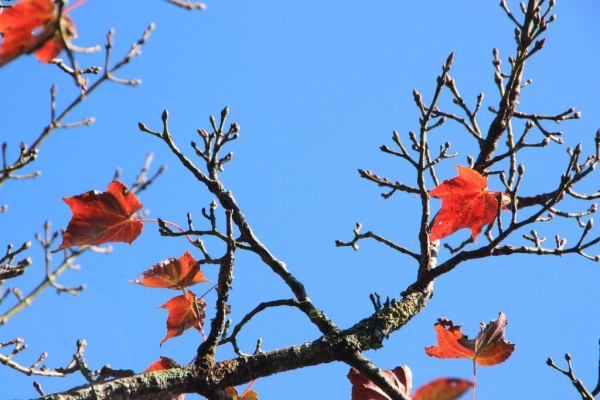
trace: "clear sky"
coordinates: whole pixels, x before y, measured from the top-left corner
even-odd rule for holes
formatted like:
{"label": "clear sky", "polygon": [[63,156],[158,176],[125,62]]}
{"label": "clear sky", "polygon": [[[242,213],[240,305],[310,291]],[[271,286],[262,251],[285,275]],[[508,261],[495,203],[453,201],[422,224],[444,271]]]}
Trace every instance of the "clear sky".
{"label": "clear sky", "polygon": [[[429,102],[443,61],[454,51],[453,75],[464,98],[472,108],[480,91],[485,93],[484,107],[497,106],[499,95],[493,81],[492,48],[497,47],[507,71],[507,56],[515,54],[514,27],[496,2],[358,2],[208,1],[206,11],[187,12],[161,1],[88,1],[70,13],[79,30],[78,46],[103,45],[108,28],[115,28],[114,61],[125,53],[151,21],[157,28],[140,56],[116,75],[121,78],[141,78],[144,84],[134,88],[107,83],[76,109],[66,122],[94,116],[93,126],[56,131],[41,148],[38,160],[27,171],[42,170],[39,179],[7,182],[0,192],[0,204],[10,204],[9,212],[0,216],[0,246],[27,241],[50,219],[54,228],[66,227],[71,213],[61,198],[94,189],[105,190],[117,166],[123,170],[122,181],[131,185],[148,152],[155,153],[155,167],[167,163],[167,171],[140,199],[151,215],[185,225],[187,212],[194,214],[196,228],[206,228],[199,211],[214,199],[181,165],[161,141],[136,129],[139,121],[159,130],[161,111],[169,109],[171,128],[179,146],[194,158],[188,142],[197,139],[196,128],[209,128],[208,116],[230,105],[230,121],[241,124],[241,138],[229,146],[235,155],[220,178],[235,197],[257,236],[305,284],[313,303],[344,329],[372,313],[369,292],[396,298],[415,278],[417,266],[412,259],[365,240],[358,251],[334,246],[335,239],[350,240],[355,223],[417,251],[419,198],[402,193],[384,201],[379,187],[358,177],[357,168],[369,169],[395,181],[414,182],[407,164],[378,150],[381,144],[392,146],[391,133],[395,128],[407,142],[409,130],[418,131],[418,114],[411,91],[416,87]],[[598,264],[579,257],[508,256],[466,263],[435,282],[435,295],[424,311],[387,341],[383,350],[366,353],[379,367],[387,370],[406,363],[413,370],[414,388],[440,376],[471,378],[471,361],[428,358],[423,349],[436,343],[433,325],[439,317],[449,317],[473,338],[481,321],[488,322],[503,311],[508,319],[506,339],[517,344],[513,356],[502,365],[478,369],[478,400],[578,398],[568,379],[544,364],[549,355],[564,366],[563,354],[571,353],[577,376],[592,390],[597,380],[600,325],[598,314],[600,270]],[[86,361],[94,369],[106,364],[140,372],[163,354],[185,365],[193,358],[201,337],[192,329],[158,347],[165,334],[166,310],[156,309],[175,293],[126,283],[157,262],[193,250],[184,239],[160,238],[156,226],[148,224],[134,245],[116,244],[111,255],[88,254],[80,259],[81,271],[68,271],[58,282],[67,285],[87,284],[87,289],[77,297],[47,291],[0,330],[0,343],[21,336],[30,347],[14,360],[31,365],[44,350],[50,352],[45,365],[56,367],[68,364],[78,339],[87,339]],[[552,144],[546,150],[528,149],[521,158],[527,167],[522,193],[530,195],[555,187],[567,164],[566,148],[583,141],[585,155],[593,153],[595,132],[600,126],[598,64],[598,2],[557,2],[557,18],[547,32],[546,48],[527,63],[525,77],[534,83],[524,89],[519,108],[528,113],[556,114],[575,106],[583,118],[547,128],[563,130],[565,145]],[[53,65],[40,64],[34,57],[22,57],[0,69],[0,141],[7,141],[13,159],[21,141],[31,142],[49,121],[49,88],[58,84],[58,110],[62,110],[78,93],[72,82]],[[332,363],[259,380],[255,386],[261,399],[349,399],[348,366]],[[239,252],[231,301],[234,324],[261,301],[291,298],[291,293],[257,257]],[[263,338],[263,351],[316,339],[320,333],[296,310],[274,309],[257,316],[242,334],[242,350],[252,352],[257,338]],[[454,164],[466,165],[466,156],[476,150],[471,135],[452,122],[432,132],[432,149],[449,140],[460,155],[437,168],[442,180],[455,176]],[[0,399],[34,398],[33,379],[0,366]],[[28,293],[43,277],[44,265],[41,248],[35,242],[28,254],[35,261],[24,276],[9,282]],[[537,228],[552,246],[556,232],[575,244],[581,232],[574,220],[561,219]],[[37,379],[48,394],[85,383],[82,376],[61,379]],[[81,66],[103,65],[103,54],[78,57]],[[443,93],[440,107],[459,114],[448,91]],[[579,212],[592,204],[568,202],[563,211]],[[464,229],[446,240],[456,246],[470,234]],[[478,123],[485,130],[494,115],[483,109]],[[208,250],[217,258],[223,247],[207,239]],[[228,346],[218,350],[219,360],[233,356]],[[580,190],[597,191],[597,176]],[[216,282],[216,267],[206,267],[206,277]],[[207,295],[209,319],[216,296]],[[541,133],[533,130],[530,141],[541,141]],[[490,189],[501,189],[498,180],[490,179]],[[510,1],[514,14],[519,14],[518,2]],[[193,289],[199,296],[205,289],[199,285]],[[508,243],[523,244],[519,236]],[[0,311],[12,304],[6,299]],[[441,260],[450,255],[442,249]]]}

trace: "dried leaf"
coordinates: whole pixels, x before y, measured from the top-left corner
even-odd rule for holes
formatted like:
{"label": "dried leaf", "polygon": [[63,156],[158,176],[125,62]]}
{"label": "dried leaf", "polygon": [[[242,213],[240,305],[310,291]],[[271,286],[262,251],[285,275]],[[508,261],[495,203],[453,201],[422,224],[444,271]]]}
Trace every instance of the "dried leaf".
{"label": "dried leaf", "polygon": [[[351,400],[390,400],[390,397],[369,379],[358,372],[358,370],[351,368],[349,373],[347,376],[352,385],[352,393]],[[407,365],[397,367],[393,370],[385,370],[380,372],[387,377],[391,384],[397,388],[402,393],[409,396],[412,390],[412,373]]]}
{"label": "dried leaf", "polygon": [[171,258],[156,264],[152,267],[142,273],[138,280],[129,282],[149,287],[156,288],[183,289],[201,282],[210,282],[204,276],[199,264],[187,250],[179,259]]}
{"label": "dried leaf", "polygon": [[160,346],[169,339],[180,335],[186,330],[193,327],[202,333],[202,327],[204,323],[206,302],[201,299],[197,299],[194,293],[186,291],[185,295],[182,295],[172,298],[159,308],[167,309],[169,312],[167,320],[167,334],[160,343]]}
{"label": "dried leaf", "polygon": [[3,11],[0,15],[0,32],[3,38],[0,48],[0,66],[4,65],[21,55],[34,53],[41,62],[49,62],[63,50],[63,40],[59,25],[62,25],[66,36],[65,40],[68,41],[76,37],[76,29],[72,20],[66,14],[64,10],[62,14],[62,19],[59,24],[59,18],[57,6],[52,0],[21,0]]}
{"label": "dried leaf", "polygon": [[[439,240],[452,234],[461,228],[470,228],[472,239],[476,242],[476,238],[481,232],[483,227],[494,222],[498,212],[498,202],[503,193],[496,191],[487,191],[487,178],[470,168],[456,165],[458,176],[445,181],[429,192],[430,196],[442,199],[442,207],[432,223],[430,237],[431,241]],[[502,208],[506,209],[503,202]]]}
{"label": "dried leaf", "polygon": [[412,400],[453,400],[457,399],[461,396],[468,390],[473,387],[473,383],[467,380],[451,378],[438,378],[420,387],[413,395]]}
{"label": "dried leaf", "polygon": [[247,391],[242,394],[241,398],[238,394],[237,390],[233,387],[228,387],[223,390],[234,400],[258,400],[258,396],[256,391],[252,390]]}
{"label": "dried leaf", "polygon": [[507,321],[504,314],[501,311],[498,319],[490,322],[487,326],[482,323],[481,330],[474,340],[469,340],[467,336],[462,334],[460,330],[460,326],[454,326],[453,322],[446,318],[442,318],[434,325],[437,335],[437,346],[427,347],[425,350],[428,355],[440,358],[467,358],[472,359],[478,364],[484,366],[492,366],[503,362],[510,357],[515,348],[515,344],[505,341],[505,328]]}
{"label": "dried leaf", "polygon": [[130,244],[142,233],[143,223],[133,218],[133,214],[143,207],[133,192],[129,191],[125,185],[118,181],[114,181],[109,184],[107,192],[90,191],[83,194],[62,199],[71,209],[73,215],[63,236],[63,240],[59,248],[52,252],[56,252],[70,246],[93,245],[98,245],[108,242],[125,242]]}

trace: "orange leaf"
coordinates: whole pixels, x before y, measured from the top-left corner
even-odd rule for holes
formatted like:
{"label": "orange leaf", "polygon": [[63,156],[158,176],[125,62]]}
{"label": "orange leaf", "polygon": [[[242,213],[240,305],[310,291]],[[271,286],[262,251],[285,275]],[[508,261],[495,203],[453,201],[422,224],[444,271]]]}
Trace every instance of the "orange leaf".
{"label": "orange leaf", "polygon": [[[63,41],[61,32],[59,28],[59,18],[57,6],[52,0],[22,0],[0,13],[0,32],[3,38],[0,48],[0,66],[4,65],[21,55],[34,53],[41,62],[49,62],[63,50]],[[66,41],[76,37],[76,29],[72,20],[63,11],[61,24],[66,35]],[[34,35],[34,31],[39,32]]]}
{"label": "orange leaf", "polygon": [[186,291],[184,295],[177,296],[169,300],[159,308],[167,309],[169,312],[167,320],[167,334],[160,343],[160,346],[169,339],[180,335],[186,330],[192,327],[196,328],[200,332],[202,332],[202,326],[204,322],[206,302],[201,299],[197,299],[194,293]]}
{"label": "orange leaf", "polygon": [[160,356],[160,361],[156,361],[149,366],[144,372],[163,370],[165,370],[173,368],[180,368],[181,366],[177,362],[170,358],[162,356]]}
{"label": "orange leaf", "polygon": [[[445,181],[429,192],[430,196],[442,199],[442,207],[432,223],[430,237],[431,241],[439,240],[452,234],[461,228],[470,228],[472,238],[475,242],[477,237],[485,226],[493,223],[497,215],[500,192],[487,190],[487,178],[470,168],[456,165],[458,176]],[[502,204],[503,209],[507,208]]]}
{"label": "orange leaf", "polygon": [[[370,380],[355,369],[351,368],[347,376],[352,385],[352,391],[351,400],[390,400],[389,396]],[[412,390],[412,373],[407,365],[397,367],[393,370],[385,370],[380,372],[387,377],[390,383],[402,393],[409,396]]]}
{"label": "orange leaf", "polygon": [[469,388],[473,387],[473,383],[467,380],[451,378],[438,378],[420,387],[413,395],[412,400],[453,400],[457,399],[465,393]]}
{"label": "orange leaf", "polygon": [[155,265],[149,269],[143,272],[138,280],[129,282],[149,287],[156,288],[183,289],[201,282],[209,282],[203,275],[199,264],[187,250],[179,259],[174,258],[170,258]]}
{"label": "orange leaf", "polygon": [[424,350],[428,355],[439,358],[468,358],[483,366],[492,366],[503,362],[510,357],[516,345],[506,341],[504,336],[507,323],[505,315],[501,311],[498,319],[491,321],[488,325],[481,323],[481,330],[474,340],[469,340],[467,336],[462,334],[460,330],[460,326],[454,326],[453,322],[446,318],[442,318],[434,325],[437,335],[437,346],[428,347]]}
{"label": "orange leaf", "polygon": [[228,387],[223,390],[234,400],[258,400],[258,396],[256,391],[252,390],[247,391],[240,397],[237,390],[233,387]]}
{"label": "orange leaf", "polygon": [[[160,361],[156,361],[149,366],[144,372],[157,371],[161,370],[165,370],[173,368],[180,368],[181,366],[175,361],[168,357],[160,356]],[[171,395],[167,394],[158,398],[157,400],[185,400],[185,394],[175,395]]]}
{"label": "orange leaf", "polygon": [[114,181],[109,184],[107,192],[90,191],[83,194],[62,199],[71,209],[73,215],[64,234],[62,243],[53,253],[70,246],[93,245],[98,245],[108,242],[125,242],[130,244],[140,235],[143,228],[143,223],[133,218],[133,214],[143,207],[133,192],[129,191],[125,185],[118,181]]}

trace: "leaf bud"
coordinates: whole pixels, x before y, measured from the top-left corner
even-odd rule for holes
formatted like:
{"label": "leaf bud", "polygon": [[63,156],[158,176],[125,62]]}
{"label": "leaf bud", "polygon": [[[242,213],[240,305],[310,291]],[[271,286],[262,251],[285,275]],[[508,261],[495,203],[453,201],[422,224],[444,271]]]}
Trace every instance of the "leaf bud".
{"label": "leaf bud", "polygon": [[231,123],[231,128],[230,128],[235,134],[235,132],[239,132],[241,128],[240,127],[237,123],[233,123],[232,125]]}
{"label": "leaf bud", "polygon": [[471,155],[467,155],[467,162],[470,167],[472,167],[474,163],[474,159]]}
{"label": "leaf bud", "polygon": [[446,66],[448,66],[448,68],[451,64],[452,65],[454,57],[454,52],[452,52],[448,57],[446,61]]}
{"label": "leaf bud", "polygon": [[143,123],[142,122],[138,122],[138,127],[141,131],[145,131],[148,130],[147,126]]}
{"label": "leaf bud", "polygon": [[168,115],[168,111],[169,110],[165,109],[162,114],[161,118],[163,122],[166,122],[167,118],[168,120],[169,113]]}
{"label": "leaf bud", "polygon": [[566,353],[565,356],[565,360],[569,362],[569,360],[570,362],[572,358],[570,354],[568,353]]}
{"label": "leaf bud", "polygon": [[541,146],[543,147],[547,146],[550,142],[550,138],[546,137],[548,138],[546,138],[541,142]]}
{"label": "leaf bud", "polygon": [[547,38],[543,38],[543,39],[536,41],[535,46],[536,49],[542,49],[545,43],[546,39]]}
{"label": "leaf bud", "polygon": [[212,125],[216,125],[216,121],[213,115],[210,115],[209,120],[211,124]]}
{"label": "leaf bud", "polygon": [[549,18],[548,22],[552,22],[556,21],[556,15],[554,14]]}
{"label": "leaf bud", "polygon": [[415,100],[420,102],[422,97],[420,93],[415,89],[413,89],[413,95]]}
{"label": "leaf bud", "polygon": [[574,119],[578,119],[581,118],[581,112],[576,112],[573,116]]}
{"label": "leaf bud", "polygon": [[227,105],[221,112],[221,119],[225,119],[229,112],[229,108]]}
{"label": "leaf bud", "polygon": [[534,124],[532,121],[527,121],[526,124],[526,128],[529,129],[533,128]]}
{"label": "leaf bud", "polygon": [[554,365],[554,363],[552,359],[553,358],[548,358],[546,362],[547,365],[550,366]]}
{"label": "leaf bud", "polygon": [[585,230],[588,231],[592,229],[593,225],[593,218],[589,218],[591,219],[587,222]]}
{"label": "leaf bud", "polygon": [[519,164],[518,169],[518,173],[519,175],[523,175],[525,171],[525,167],[524,164]]}

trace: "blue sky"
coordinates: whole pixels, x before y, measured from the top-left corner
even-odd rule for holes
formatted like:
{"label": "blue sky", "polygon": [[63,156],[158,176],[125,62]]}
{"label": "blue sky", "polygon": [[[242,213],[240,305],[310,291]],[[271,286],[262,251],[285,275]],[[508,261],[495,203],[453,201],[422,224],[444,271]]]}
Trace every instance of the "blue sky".
{"label": "blue sky", "polygon": [[[65,227],[71,215],[61,198],[94,189],[105,190],[117,166],[122,169],[122,182],[132,183],[149,151],[155,154],[155,167],[166,163],[167,171],[140,199],[152,216],[185,225],[187,212],[194,214],[196,228],[204,227],[199,211],[213,200],[158,139],[137,130],[138,121],[159,130],[161,111],[169,109],[171,128],[178,145],[194,158],[188,142],[197,139],[196,128],[209,128],[208,116],[230,106],[230,120],[241,124],[240,139],[230,144],[235,156],[220,178],[236,198],[257,236],[306,285],[311,300],[343,329],[373,312],[368,293],[394,297],[416,278],[414,261],[373,242],[363,241],[358,252],[334,246],[335,239],[351,240],[355,222],[416,251],[420,199],[404,193],[382,200],[379,187],[358,177],[357,168],[368,169],[392,179],[409,183],[414,178],[407,164],[377,150],[382,143],[392,146],[391,133],[395,128],[407,142],[409,130],[418,130],[418,114],[411,91],[416,87],[429,102],[442,64],[451,52],[456,53],[451,73],[468,104],[473,107],[478,93],[485,92],[484,107],[497,106],[499,97],[493,81],[492,48],[499,48],[504,67],[515,50],[513,26],[496,2],[458,2],[433,5],[429,2],[351,2],[211,1],[204,12],[187,12],[161,1],[102,2],[90,0],[70,13],[79,30],[78,46],[103,45],[108,28],[115,28],[114,60],[125,53],[151,21],[157,27],[141,55],[117,74],[118,78],[142,78],[143,84],[134,88],[106,83],[69,116],[67,123],[93,116],[97,121],[90,127],[56,131],[41,148],[39,158],[28,171],[42,170],[39,179],[7,182],[0,193],[0,204],[10,204],[9,212],[0,216],[0,246],[27,241],[50,219],[54,228]],[[427,357],[423,349],[436,343],[433,325],[439,317],[449,317],[473,338],[481,321],[488,322],[503,310],[509,321],[505,337],[517,346],[507,363],[478,370],[477,399],[577,398],[568,380],[544,364],[549,355],[562,365],[564,352],[572,354],[577,376],[592,390],[596,382],[600,321],[597,317],[599,265],[579,257],[510,256],[465,263],[435,283],[435,295],[424,311],[387,341],[384,350],[366,353],[383,370],[407,363],[413,371],[414,387],[441,376],[472,378],[469,360],[440,360]],[[192,249],[184,239],[160,238],[156,226],[148,224],[134,245],[115,244],[112,255],[88,254],[80,259],[81,271],[69,271],[58,281],[66,285],[88,285],[77,298],[48,291],[1,329],[0,342],[23,336],[29,348],[14,359],[25,365],[33,363],[42,351],[50,352],[45,364],[53,368],[67,364],[79,339],[87,339],[86,361],[94,369],[107,364],[140,372],[163,354],[185,364],[192,359],[201,337],[193,330],[158,347],[165,334],[166,311],[158,309],[174,292],[134,286],[126,282],[157,262]],[[583,142],[585,155],[594,151],[593,137],[600,124],[598,110],[598,4],[558,2],[544,50],[527,62],[525,77],[534,83],[523,90],[519,108],[524,112],[554,114],[576,106],[583,118],[547,128],[563,130],[565,144],[523,151],[521,159],[528,167],[521,193],[531,195],[555,187],[568,162],[566,149]],[[57,83],[59,111],[77,95],[76,87],[56,66],[40,64],[34,57],[21,57],[0,70],[0,141],[9,143],[9,153],[14,157],[21,141],[31,142],[49,121],[49,88]],[[260,379],[255,386],[261,399],[350,398],[346,364],[331,364]],[[292,297],[290,291],[254,256],[238,252],[231,303],[234,323],[262,301]],[[260,336],[264,351],[316,339],[320,334],[296,310],[274,309],[257,316],[242,334],[241,348],[249,353]],[[467,132],[451,122],[431,133],[432,149],[449,140],[460,155],[437,168],[440,179],[454,177],[454,164],[466,165],[466,154],[475,154],[475,143]],[[31,379],[4,367],[0,369],[3,399],[35,397]],[[44,268],[42,251],[35,242],[28,254],[35,261],[24,276],[10,282],[27,292],[41,280]],[[558,220],[536,228],[551,243],[556,232],[575,244],[581,232],[574,220]],[[79,375],[64,379],[37,379],[48,394],[85,383]],[[103,54],[78,57],[81,66],[103,65]],[[443,93],[440,108],[458,113],[449,92]],[[565,202],[564,211],[587,210],[589,203]],[[464,229],[446,240],[456,246],[470,234]],[[494,115],[482,109],[478,123],[486,129]],[[580,191],[596,192],[598,178],[593,176]],[[211,255],[220,256],[221,244],[206,240]],[[217,270],[209,265],[205,276],[216,282]],[[217,353],[220,360],[233,356],[226,346]],[[499,182],[490,178],[490,189],[501,189]],[[216,296],[208,294],[209,316]],[[541,140],[540,132],[531,132],[530,140]],[[519,3],[509,2],[516,15]],[[519,236],[508,243],[523,244]]]}

